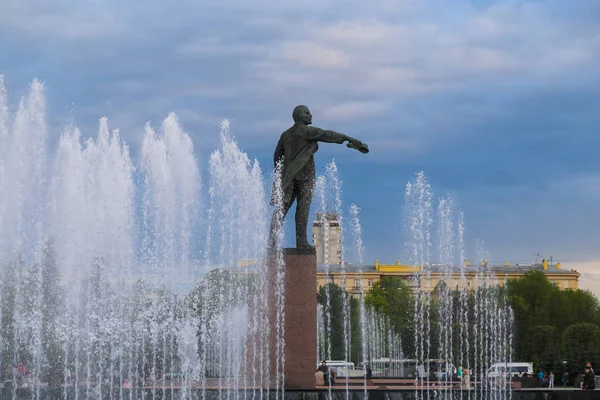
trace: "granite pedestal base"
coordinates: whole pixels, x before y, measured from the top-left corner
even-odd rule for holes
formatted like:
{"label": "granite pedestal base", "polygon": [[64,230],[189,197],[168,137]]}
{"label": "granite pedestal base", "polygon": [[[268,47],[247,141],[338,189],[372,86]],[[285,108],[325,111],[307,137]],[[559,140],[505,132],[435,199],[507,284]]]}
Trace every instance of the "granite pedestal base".
{"label": "granite pedestal base", "polygon": [[[284,322],[285,356],[284,381],[286,389],[306,389],[315,387],[315,380],[314,375],[317,363],[316,355],[317,347],[317,319],[316,256],[314,249],[301,249],[289,248],[283,250],[283,257],[285,276],[283,280],[284,306],[285,317]],[[276,257],[271,256],[269,262],[269,273],[271,280],[269,297],[271,321],[275,324],[277,312],[280,301],[275,294],[277,271]],[[271,346],[271,366],[277,365],[275,335],[275,325],[271,331],[274,340]],[[273,384],[276,379],[272,379]]]}

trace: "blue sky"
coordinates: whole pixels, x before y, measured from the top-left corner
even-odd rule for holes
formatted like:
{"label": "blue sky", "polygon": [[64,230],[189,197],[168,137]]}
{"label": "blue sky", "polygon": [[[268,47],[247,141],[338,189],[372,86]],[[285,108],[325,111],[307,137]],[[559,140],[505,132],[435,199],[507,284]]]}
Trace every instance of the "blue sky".
{"label": "blue sky", "polygon": [[58,137],[61,124],[73,120],[89,135],[95,135],[98,118],[108,116],[111,127],[119,127],[135,158],[146,121],[157,123],[173,110],[194,141],[203,170],[218,141],[218,121],[227,117],[242,148],[270,168],[276,138],[291,124],[291,111],[297,103],[310,106],[316,126],[337,130],[368,142],[372,152],[366,156],[339,146],[322,146],[316,158],[320,168],[335,157],[344,183],[344,202],[361,206],[367,260],[394,261],[402,253],[398,232],[404,186],[420,169],[427,173],[437,196],[454,191],[465,210],[467,245],[471,255],[476,237],[484,240],[493,261],[532,262],[535,252],[573,263],[600,260],[600,78],[600,6],[598,0],[556,1],[375,0],[371,1],[218,1],[140,2],[58,0],[54,2],[5,0],[0,17],[0,68],[12,98],[24,94],[34,76],[45,81],[52,132]]}

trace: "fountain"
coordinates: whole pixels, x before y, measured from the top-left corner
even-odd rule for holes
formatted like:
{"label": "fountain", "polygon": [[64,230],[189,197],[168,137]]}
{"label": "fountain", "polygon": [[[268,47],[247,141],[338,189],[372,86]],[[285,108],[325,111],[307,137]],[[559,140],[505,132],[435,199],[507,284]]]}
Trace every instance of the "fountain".
{"label": "fountain", "polygon": [[[275,252],[265,257],[268,234],[265,184],[259,164],[239,149],[226,120],[221,126],[219,147],[209,158],[205,202],[200,170],[193,144],[173,113],[157,128],[147,125],[137,160],[117,130],[111,130],[108,119],[102,118],[95,138],[85,138],[74,125],[65,126],[55,145],[45,122],[44,85],[34,79],[28,95],[12,110],[0,75],[0,281],[0,376],[4,398],[112,399],[215,398],[284,398],[289,370],[291,346],[302,351],[301,345],[285,343],[287,322],[302,316],[284,307],[290,277],[302,272],[284,268],[284,253],[280,250],[283,231],[277,232]],[[426,176],[421,172],[406,186],[404,214],[406,259],[419,269],[411,285],[435,290],[415,291],[410,310],[391,309],[389,316],[366,304],[362,285],[356,299],[341,296],[341,358],[360,364],[361,396],[369,396],[366,367],[372,368],[374,378],[407,378],[410,396],[452,398],[457,393],[450,373],[451,361],[472,371],[473,387],[461,386],[461,398],[511,398],[506,386],[486,387],[485,370],[493,362],[511,361],[512,314],[486,262],[488,256],[481,242],[479,251],[481,264],[465,270],[464,217],[454,196],[444,196],[436,202]],[[345,261],[339,266],[344,281],[351,267],[363,271],[364,253],[358,207],[352,204],[345,219],[338,168],[333,161],[316,183],[321,224],[329,224],[325,213],[334,211],[349,228],[341,246]],[[332,292],[326,287],[324,304],[319,306],[319,324],[315,326],[315,347],[310,356],[331,359]],[[412,326],[396,326],[392,313],[412,312]],[[356,395],[347,373],[343,390],[346,399]],[[474,274],[475,291],[465,289],[466,274]],[[442,272],[442,280],[431,289],[433,272]],[[352,313],[357,311],[359,327],[352,326]],[[360,339],[360,351],[353,352],[352,344]],[[281,202],[281,190],[275,190],[275,203]]]}
{"label": "fountain", "polygon": [[[283,309],[270,316],[263,294],[268,285],[266,267],[262,261],[267,237],[267,211],[261,167],[238,148],[226,121],[221,125],[221,144],[209,159],[208,201],[203,209],[199,166],[191,140],[172,113],[163,122],[159,130],[147,124],[137,163],[132,157],[118,130],[110,130],[108,120],[102,117],[96,138],[85,139],[77,127],[65,126],[55,147],[45,120],[44,87],[34,79],[28,94],[13,113],[0,75],[0,228],[0,322],[0,338],[4,345],[0,354],[0,373],[4,398],[120,399],[125,398],[207,398],[215,395],[234,399],[249,393],[256,398],[271,397],[268,370],[272,367],[284,375],[283,332],[271,331],[270,326],[282,326]],[[278,347],[277,365],[269,365],[270,346]],[[206,232],[205,247],[199,246],[198,232]],[[282,385],[275,385],[272,396],[283,396]],[[281,278],[274,288],[283,296]]]}
{"label": "fountain", "polygon": [[[460,210],[456,196],[447,195],[435,200],[432,189],[425,174],[420,172],[407,185],[403,212],[406,259],[417,268],[413,281],[400,284],[392,279],[382,281],[380,288],[389,300],[390,315],[364,304],[364,292],[357,294],[360,304],[360,331],[362,356],[345,357],[345,361],[359,362],[363,369],[363,396],[368,395],[365,365],[370,364],[375,379],[394,379],[413,389],[413,395],[419,398],[433,396],[445,398],[462,397],[506,399],[511,397],[510,380],[502,385],[486,380],[485,371],[493,362],[510,362],[512,351],[512,313],[499,288],[496,276],[487,266],[482,242],[477,240],[477,253],[481,255],[481,266],[466,266],[464,213]],[[362,271],[362,242],[357,206],[350,208],[349,229],[342,229],[349,232],[345,247],[345,259],[358,260],[358,271]],[[320,311],[324,313],[318,331],[323,344],[320,348],[327,349],[325,337],[332,337],[330,320],[334,311],[346,316],[345,305],[339,309],[331,310],[329,294],[333,289],[325,286],[327,298]],[[411,293],[412,310],[394,308],[392,296],[396,285]],[[392,319],[392,314],[411,312],[412,325],[398,326]],[[469,384],[456,381],[456,371],[459,366],[471,372]],[[335,185],[327,185],[327,171],[319,188],[318,195],[328,199],[324,186],[334,189]],[[345,261],[342,266],[326,265],[324,271],[343,271],[351,265]],[[473,275],[474,291],[467,287],[467,273]],[[326,205],[331,203],[322,199],[318,212],[322,214]],[[343,346],[346,350],[349,345],[344,336]],[[411,291],[413,285],[425,290]],[[349,387],[346,382],[345,388],[347,399]],[[434,271],[439,280],[433,281]],[[344,321],[344,334],[347,329]]]}

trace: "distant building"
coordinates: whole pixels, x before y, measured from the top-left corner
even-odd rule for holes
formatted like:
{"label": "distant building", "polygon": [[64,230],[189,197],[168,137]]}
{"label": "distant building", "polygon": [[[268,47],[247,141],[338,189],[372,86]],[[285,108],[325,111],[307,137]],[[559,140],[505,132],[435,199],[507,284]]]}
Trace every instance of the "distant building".
{"label": "distant building", "polygon": [[317,213],[316,219],[313,223],[312,235],[313,241],[316,251],[317,261],[317,265],[322,264],[342,264],[342,229],[340,226],[339,215],[336,213]]}
{"label": "distant building", "polygon": [[[395,276],[405,280],[408,286],[412,287],[414,291],[433,291],[440,280],[444,279],[452,289],[462,289],[473,290],[485,284],[494,284],[503,285],[506,280],[519,278],[528,272],[535,271],[542,271],[552,283],[563,289],[578,289],[578,281],[580,274],[576,271],[562,269],[560,264],[550,265],[545,261],[541,264],[533,264],[499,265],[490,266],[486,264],[474,266],[468,265],[450,267],[430,266],[425,269],[419,266],[402,265],[399,260],[396,264],[384,265],[376,261],[374,265],[345,264],[344,270],[340,264],[318,264],[317,271],[317,288],[328,283],[335,283],[352,295],[367,294],[376,282],[387,276]],[[493,278],[484,282],[482,278],[484,274]]]}

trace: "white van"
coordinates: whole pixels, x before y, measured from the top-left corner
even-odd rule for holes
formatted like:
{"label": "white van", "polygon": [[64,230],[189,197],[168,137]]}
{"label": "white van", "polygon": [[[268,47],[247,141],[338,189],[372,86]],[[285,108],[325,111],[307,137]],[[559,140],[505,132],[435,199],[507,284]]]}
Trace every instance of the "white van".
{"label": "white van", "polygon": [[507,362],[503,363],[496,363],[491,366],[487,371],[487,378],[496,378],[500,376],[508,377],[510,373],[511,377],[520,376],[525,372],[529,375],[533,373],[533,363],[529,362]]}
{"label": "white van", "polygon": [[[341,360],[326,360],[326,363],[328,367],[333,368],[337,368],[341,367],[343,368],[354,369],[354,363],[352,362]],[[320,365],[321,367],[321,362],[317,362],[317,369]]]}
{"label": "white van", "polygon": [[[326,360],[327,366],[335,372],[337,377],[362,377],[364,374],[362,370],[355,370],[355,364],[352,362],[340,360]],[[317,363],[317,369],[321,364],[322,363]]]}

